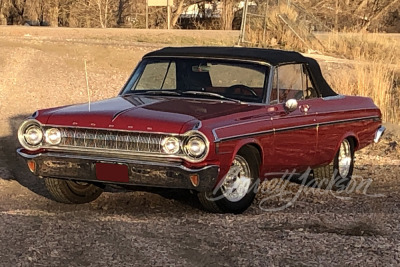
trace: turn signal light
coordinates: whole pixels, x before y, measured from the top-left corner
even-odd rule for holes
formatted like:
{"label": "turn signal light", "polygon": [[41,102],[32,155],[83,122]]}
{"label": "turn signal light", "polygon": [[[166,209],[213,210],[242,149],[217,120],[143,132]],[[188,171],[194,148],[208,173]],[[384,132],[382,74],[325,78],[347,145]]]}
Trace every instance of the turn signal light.
{"label": "turn signal light", "polygon": [[34,161],[30,160],[28,162],[27,160],[27,164],[29,169],[32,173],[35,173],[36,169],[36,163]]}
{"label": "turn signal light", "polygon": [[190,180],[193,185],[193,186],[197,187],[199,184],[199,176],[197,174],[193,174],[191,175],[190,176]]}

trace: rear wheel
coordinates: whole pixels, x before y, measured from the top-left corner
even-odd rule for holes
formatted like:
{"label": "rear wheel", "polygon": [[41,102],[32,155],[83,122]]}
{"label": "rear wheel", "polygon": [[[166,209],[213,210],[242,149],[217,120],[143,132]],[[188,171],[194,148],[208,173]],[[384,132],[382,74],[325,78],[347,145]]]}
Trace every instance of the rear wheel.
{"label": "rear wheel", "polygon": [[78,204],[87,203],[93,201],[99,197],[103,191],[103,189],[95,185],[90,183],[74,181],[58,179],[50,178],[45,178],[45,184],[47,189],[54,199],[58,202],[70,204]]}
{"label": "rear wheel", "polygon": [[353,173],[354,163],[354,144],[352,140],[348,139],[344,139],[341,144],[339,150],[335,156],[334,160],[328,165],[313,170],[314,175],[314,179],[316,182],[318,187],[324,189],[328,189],[338,191],[345,190],[350,182]]}
{"label": "rear wheel", "polygon": [[200,192],[198,195],[199,200],[205,209],[211,212],[222,213],[234,213],[236,214],[244,212],[252,203],[257,192],[258,186],[258,180],[259,160],[252,148],[242,150],[236,155],[228,172],[221,182],[213,192]]}

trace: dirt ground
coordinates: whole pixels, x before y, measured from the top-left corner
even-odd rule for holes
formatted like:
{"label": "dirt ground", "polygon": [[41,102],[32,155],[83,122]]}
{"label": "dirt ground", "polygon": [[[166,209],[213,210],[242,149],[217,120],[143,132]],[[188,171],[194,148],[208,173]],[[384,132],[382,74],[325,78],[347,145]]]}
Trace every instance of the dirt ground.
{"label": "dirt ground", "polygon": [[156,194],[110,190],[90,204],[80,205],[59,204],[49,199],[42,180],[31,175],[14,151],[18,146],[16,134],[19,125],[27,115],[38,109],[87,101],[84,60],[87,61],[89,80],[93,100],[116,96],[139,59],[146,53],[171,43],[184,44],[216,44],[234,42],[238,32],[210,32],[119,30],[47,29],[28,27],[0,27],[0,262],[0,266],[121,266],[149,265],[234,266],[400,266],[400,185],[398,181],[400,168],[399,129],[391,124],[383,141],[357,153],[355,174],[357,182],[346,192],[337,195],[327,191],[315,190],[295,184],[285,184],[276,180],[264,184],[251,208],[242,215],[210,214],[202,211],[190,196],[164,198]]}

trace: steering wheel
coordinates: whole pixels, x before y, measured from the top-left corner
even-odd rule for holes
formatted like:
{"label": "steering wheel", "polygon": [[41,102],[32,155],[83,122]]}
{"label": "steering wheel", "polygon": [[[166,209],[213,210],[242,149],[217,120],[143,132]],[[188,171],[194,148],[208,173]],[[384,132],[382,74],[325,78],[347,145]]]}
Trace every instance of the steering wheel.
{"label": "steering wheel", "polygon": [[294,97],[294,99],[298,100],[302,100],[303,98],[303,91],[302,90],[298,92],[297,92]]}
{"label": "steering wheel", "polygon": [[226,93],[229,94],[234,94],[235,89],[239,89],[242,94],[243,91],[247,91],[251,93],[251,95],[258,98],[258,96],[255,91],[251,88],[245,85],[241,84],[236,84],[226,88]]}
{"label": "steering wheel", "polygon": [[300,91],[296,93],[294,98],[298,100],[314,98],[318,96],[317,95],[312,87],[308,87],[305,91],[305,93],[302,91]]}

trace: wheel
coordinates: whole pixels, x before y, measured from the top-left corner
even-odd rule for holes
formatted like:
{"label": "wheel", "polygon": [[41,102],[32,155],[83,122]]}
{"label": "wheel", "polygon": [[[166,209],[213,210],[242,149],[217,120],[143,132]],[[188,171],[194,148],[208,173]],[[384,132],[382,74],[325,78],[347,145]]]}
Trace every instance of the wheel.
{"label": "wheel", "polygon": [[335,156],[334,160],[330,164],[326,166],[315,169],[313,171],[314,180],[315,180],[319,188],[332,190],[336,191],[345,190],[350,182],[353,171],[354,165],[354,143],[348,139],[344,139],[341,144],[339,150]]}
{"label": "wheel", "polygon": [[202,192],[198,193],[199,200],[203,207],[208,211],[216,213],[233,213],[238,214],[244,212],[252,203],[257,192],[259,183],[258,175],[259,167],[259,162],[258,151],[254,152],[253,149],[245,149],[236,155],[227,174],[213,192]]}
{"label": "wheel", "polygon": [[255,97],[259,97],[258,96],[255,91],[251,88],[245,85],[240,84],[236,84],[227,88],[225,92],[228,94],[235,94],[235,89],[239,89],[242,94],[242,91],[246,91],[250,92],[251,95]]}
{"label": "wheel", "polygon": [[58,202],[70,204],[78,204],[87,203],[93,201],[99,197],[103,191],[103,189],[93,184],[82,182],[66,180],[50,178],[45,178],[45,185],[47,189],[54,199]]}

